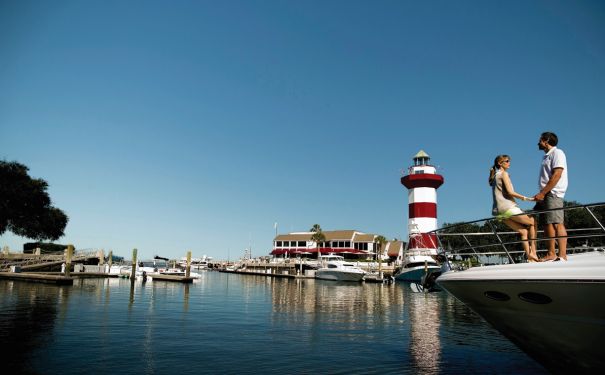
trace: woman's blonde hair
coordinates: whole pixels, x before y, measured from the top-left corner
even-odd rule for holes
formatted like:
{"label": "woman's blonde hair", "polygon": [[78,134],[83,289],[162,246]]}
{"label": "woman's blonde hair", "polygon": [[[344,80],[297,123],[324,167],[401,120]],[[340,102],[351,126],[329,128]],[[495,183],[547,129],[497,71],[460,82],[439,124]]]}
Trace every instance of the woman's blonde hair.
{"label": "woman's blonde hair", "polygon": [[494,159],[494,163],[493,165],[490,169],[490,173],[488,181],[489,185],[492,186],[495,182],[495,176],[497,172],[500,168],[500,163],[502,160],[507,158],[510,159],[510,156],[505,154],[501,154],[503,155],[499,155]]}

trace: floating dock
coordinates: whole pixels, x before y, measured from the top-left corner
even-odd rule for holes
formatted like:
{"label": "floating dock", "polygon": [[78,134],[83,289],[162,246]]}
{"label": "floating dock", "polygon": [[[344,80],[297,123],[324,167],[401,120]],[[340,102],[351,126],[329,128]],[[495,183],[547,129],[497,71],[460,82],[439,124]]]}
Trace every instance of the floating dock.
{"label": "floating dock", "polygon": [[252,275],[270,277],[280,278],[301,279],[313,279],[316,277],[312,276],[302,275],[283,273],[276,273],[256,271],[242,270],[230,270],[222,269],[218,272],[229,273],[241,274],[248,275]]}
{"label": "floating dock", "polygon": [[35,273],[20,273],[4,272],[0,272],[0,279],[17,280],[23,281],[45,283],[49,284],[62,285],[73,285],[74,277],[68,277],[61,275],[55,275]]}

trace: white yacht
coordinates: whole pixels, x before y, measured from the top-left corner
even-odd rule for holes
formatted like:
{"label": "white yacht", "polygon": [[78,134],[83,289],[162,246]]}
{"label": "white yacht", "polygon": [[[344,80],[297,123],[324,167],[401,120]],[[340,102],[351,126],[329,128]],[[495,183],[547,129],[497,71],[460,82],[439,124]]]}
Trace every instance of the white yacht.
{"label": "white yacht", "polygon": [[567,261],[531,263],[478,267],[459,272],[446,272],[437,279],[438,284],[464,303],[532,357],[550,370],[602,369],[605,364],[601,344],[605,336],[605,256],[602,250],[585,253],[569,255]]}
{"label": "white yacht", "polygon": [[338,281],[351,281],[358,282],[362,281],[366,273],[366,272],[352,263],[344,261],[344,257],[337,255],[327,255],[321,257],[320,262],[321,266],[315,272],[315,277],[318,279]]}
{"label": "white yacht", "polygon": [[[436,280],[437,284],[464,303],[525,352],[553,373],[577,373],[600,372],[605,366],[605,359],[601,345],[605,335],[605,253],[603,248],[580,246],[568,250],[567,261],[563,260],[532,263],[517,263],[469,268],[465,270],[445,272]],[[592,240],[601,244],[605,235],[605,228],[594,213],[605,207],[603,203],[572,207],[587,210],[597,222],[597,228],[568,229],[567,243]],[[513,243],[499,242],[499,246],[505,248]],[[472,252],[482,250],[476,245]],[[509,252],[508,257],[513,260]]]}
{"label": "white yacht", "polygon": [[[200,258],[192,258],[191,261],[190,266],[192,271],[199,271],[208,270],[209,266],[209,261],[213,259],[212,258],[205,255],[204,255]],[[179,263],[178,263],[180,267],[185,268],[186,268],[187,264],[187,259],[188,258],[184,257],[180,259]]]}
{"label": "white yacht", "polygon": [[[144,260],[142,261],[138,261],[136,266],[135,273],[136,277],[142,277],[144,271],[147,276],[148,275],[156,274],[163,271],[168,268],[166,262],[155,260]],[[108,273],[111,274],[115,274],[123,276],[130,276],[132,269],[132,265],[124,265],[114,264],[109,268]]]}

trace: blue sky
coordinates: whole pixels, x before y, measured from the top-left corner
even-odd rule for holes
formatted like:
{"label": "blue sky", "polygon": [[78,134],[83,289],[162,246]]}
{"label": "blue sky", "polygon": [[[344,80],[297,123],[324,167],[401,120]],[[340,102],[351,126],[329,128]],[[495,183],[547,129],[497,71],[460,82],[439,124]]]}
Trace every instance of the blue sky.
{"label": "blue sky", "polygon": [[[101,248],[128,257],[135,246],[144,259],[157,254],[170,257],[207,254],[219,259],[238,259],[251,244],[253,256],[269,254],[277,221],[279,233],[308,230],[316,222],[325,230],[352,229],[398,239],[407,237],[407,192],[398,180],[418,150],[425,150],[446,180],[438,192],[439,223],[472,220],[491,215],[491,193],[487,183],[488,170],[496,154],[512,155],[511,175],[517,191],[530,196],[536,192],[538,168],[542,155],[535,145],[541,131],[555,131],[568,158],[570,185],[566,198],[584,203],[604,201],[603,147],[605,110],[605,4],[601,1],[63,1],[0,1],[0,158],[28,165],[31,176],[46,179],[53,203],[71,217],[64,236],[57,243],[72,243],[78,248]],[[0,244],[18,250],[29,240],[6,233],[0,237]]]}

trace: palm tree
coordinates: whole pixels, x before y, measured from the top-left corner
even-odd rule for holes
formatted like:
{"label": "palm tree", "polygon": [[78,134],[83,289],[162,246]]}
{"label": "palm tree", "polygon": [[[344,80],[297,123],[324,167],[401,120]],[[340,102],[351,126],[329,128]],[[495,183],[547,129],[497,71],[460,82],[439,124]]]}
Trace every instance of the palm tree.
{"label": "palm tree", "polygon": [[379,235],[374,240],[377,246],[376,247],[376,256],[379,263],[379,267],[378,271],[380,277],[382,274],[381,270],[382,260],[382,248],[383,246],[387,241],[385,237],[381,235]]}
{"label": "palm tree", "polygon": [[320,256],[320,244],[326,240],[325,236],[319,224],[314,224],[312,228],[309,230],[314,234],[311,236],[311,240],[315,241],[317,246],[317,257],[319,260]]}

